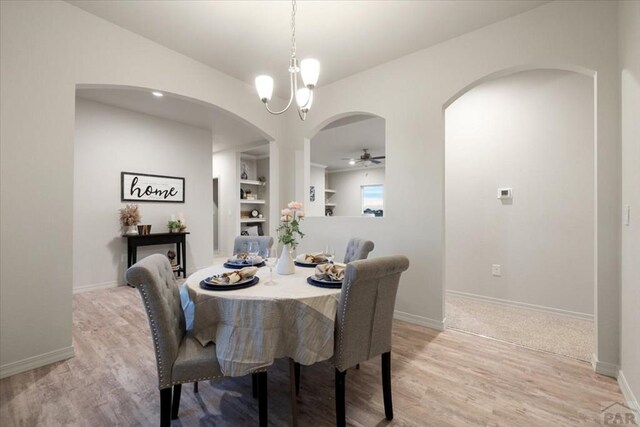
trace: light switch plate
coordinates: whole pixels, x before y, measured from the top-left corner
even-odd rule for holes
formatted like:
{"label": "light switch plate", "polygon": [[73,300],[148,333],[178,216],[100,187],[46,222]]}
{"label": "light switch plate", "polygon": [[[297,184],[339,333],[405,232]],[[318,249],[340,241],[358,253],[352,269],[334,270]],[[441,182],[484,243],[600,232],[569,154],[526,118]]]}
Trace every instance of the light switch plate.
{"label": "light switch plate", "polygon": [[630,205],[625,205],[623,209],[623,223],[625,226],[629,226],[630,224]]}
{"label": "light switch plate", "polygon": [[493,264],[492,267],[492,275],[496,277],[501,277],[501,265],[497,264]]}

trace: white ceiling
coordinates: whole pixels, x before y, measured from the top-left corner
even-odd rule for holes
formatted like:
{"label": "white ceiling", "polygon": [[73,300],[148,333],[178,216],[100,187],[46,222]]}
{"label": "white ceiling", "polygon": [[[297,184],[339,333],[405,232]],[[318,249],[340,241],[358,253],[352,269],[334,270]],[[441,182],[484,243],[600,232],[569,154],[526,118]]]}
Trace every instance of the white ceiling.
{"label": "white ceiling", "polygon": [[[540,6],[549,0],[512,0],[350,1],[308,1],[298,1],[296,34],[298,58],[315,57],[322,63],[319,87],[397,58]],[[254,76],[265,73],[274,76],[277,93],[288,92],[287,72],[290,49],[290,22],[291,6],[289,1],[159,1],[67,0],[76,6],[253,85]]]}
{"label": "white ceiling", "polygon": [[251,144],[260,141],[267,141],[257,129],[231,114],[211,105],[169,94],[165,94],[160,98],[153,96],[150,91],[137,88],[117,88],[102,87],[98,88],[86,88],[77,90],[76,95],[81,98],[95,101],[125,109],[176,121],[212,131],[213,151],[217,151],[236,146]]}
{"label": "white ceiling", "polygon": [[340,120],[337,126],[329,125],[312,138],[310,144],[310,162],[327,166],[327,170],[332,170],[350,168],[347,159],[353,158],[358,159],[363,153],[362,149],[367,148],[373,157],[385,155],[385,119],[377,117],[369,118],[363,120],[361,115],[358,121]]}

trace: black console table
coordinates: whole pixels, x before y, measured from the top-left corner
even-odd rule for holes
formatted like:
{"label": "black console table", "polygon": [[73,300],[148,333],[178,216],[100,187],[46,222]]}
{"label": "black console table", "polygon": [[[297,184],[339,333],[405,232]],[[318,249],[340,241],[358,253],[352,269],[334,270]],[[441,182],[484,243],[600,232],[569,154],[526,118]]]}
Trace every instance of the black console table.
{"label": "black console table", "polygon": [[173,233],[168,232],[164,233],[153,233],[146,235],[128,235],[122,236],[127,238],[128,267],[130,267],[137,262],[137,249],[139,246],[143,246],[167,244],[176,244],[176,251],[178,267],[175,271],[179,274],[181,273],[183,277],[186,277],[186,253],[185,249],[186,243],[186,236],[190,232],[175,232]]}

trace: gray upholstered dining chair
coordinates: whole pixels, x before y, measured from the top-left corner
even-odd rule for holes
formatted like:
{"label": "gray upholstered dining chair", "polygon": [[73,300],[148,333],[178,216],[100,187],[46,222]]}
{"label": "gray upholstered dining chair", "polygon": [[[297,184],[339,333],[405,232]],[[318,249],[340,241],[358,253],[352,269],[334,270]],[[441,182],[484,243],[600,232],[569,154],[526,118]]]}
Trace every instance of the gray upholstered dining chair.
{"label": "gray upholstered dining chair", "polygon": [[372,241],[359,238],[351,238],[348,243],[347,246],[344,259],[344,263],[349,263],[353,261],[367,258],[369,253],[374,249],[374,244]]}
{"label": "gray upholstered dining chair", "polygon": [[[139,290],[147,313],[154,345],[156,358],[160,393],[161,411],[160,423],[161,427],[169,426],[172,419],[178,418],[178,414],[182,384],[220,378],[224,376],[219,367],[214,343],[203,347],[185,328],[185,321],[179,293],[179,283],[175,278],[168,259],[164,255],[154,254],[143,259],[128,269],[125,276],[128,283]],[[258,390],[260,426],[267,426],[267,375],[265,370],[254,374]]]}
{"label": "gray upholstered dining chair", "polygon": [[401,273],[409,268],[409,260],[404,256],[389,256],[365,260],[353,261],[347,265],[337,312],[335,347],[333,361],[335,368],[335,388],[336,418],[338,426],[346,426],[345,407],[345,378],[347,369],[381,354],[383,395],[386,420],[391,420],[393,416],[391,385],[390,357],[391,353],[392,323],[396,296]]}
{"label": "gray upholstered dining chair", "polygon": [[269,236],[239,236],[235,238],[234,245],[233,253],[234,255],[240,252],[247,252],[249,242],[257,242],[259,246],[259,252],[260,256],[266,257],[268,253],[274,242],[273,237]]}

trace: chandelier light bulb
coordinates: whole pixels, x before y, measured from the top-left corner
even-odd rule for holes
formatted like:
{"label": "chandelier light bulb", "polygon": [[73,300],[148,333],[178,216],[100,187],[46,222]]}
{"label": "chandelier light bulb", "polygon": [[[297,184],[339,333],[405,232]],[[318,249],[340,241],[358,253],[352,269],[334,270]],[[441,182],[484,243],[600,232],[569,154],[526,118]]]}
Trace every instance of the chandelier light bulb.
{"label": "chandelier light bulb", "polygon": [[352,166],[356,164],[356,161],[354,159],[350,159],[348,163]]}
{"label": "chandelier light bulb", "polygon": [[310,89],[306,88],[299,88],[296,93],[296,102],[301,111],[305,113],[309,111],[313,101],[313,93]]}
{"label": "chandelier light bulb", "polygon": [[311,58],[303,59],[300,64],[301,76],[304,84],[307,88],[312,89],[315,87],[318,81],[320,69],[320,64],[318,60]]}
{"label": "chandelier light bulb", "polygon": [[267,75],[261,75],[255,78],[255,83],[256,87],[259,97],[264,104],[270,101],[272,97],[274,84],[273,78]]}

